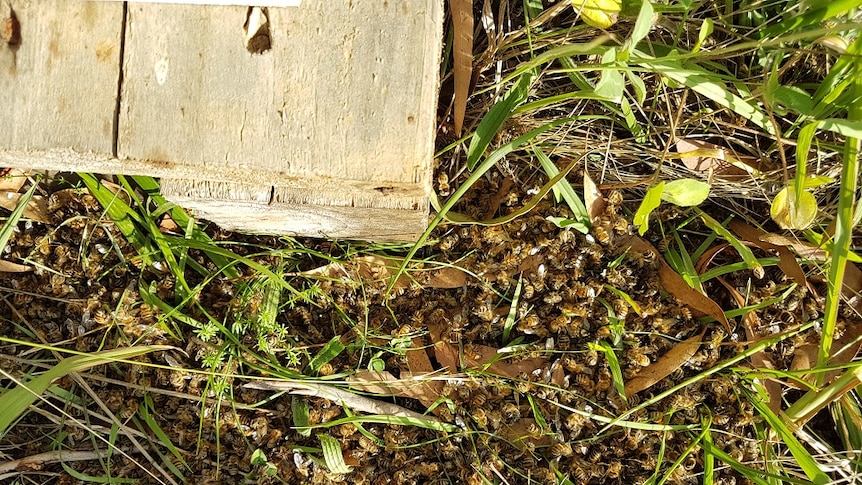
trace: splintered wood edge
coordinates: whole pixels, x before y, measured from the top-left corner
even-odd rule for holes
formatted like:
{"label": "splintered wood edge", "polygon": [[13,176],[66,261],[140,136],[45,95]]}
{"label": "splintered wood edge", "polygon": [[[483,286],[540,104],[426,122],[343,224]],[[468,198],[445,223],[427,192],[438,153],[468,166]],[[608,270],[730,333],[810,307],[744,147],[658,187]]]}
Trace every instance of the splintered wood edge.
{"label": "splintered wood edge", "polygon": [[[88,172],[106,174],[144,175],[166,179],[193,181],[209,184],[205,190],[226,190],[233,185],[237,191],[242,184],[232,184],[233,181],[242,181],[249,186],[268,187],[276,186],[297,191],[295,196],[284,196],[286,203],[293,197],[315,198],[315,191],[330,196],[349,194],[400,194],[404,197],[424,197],[426,202],[430,187],[430,166],[422,176],[426,179],[412,183],[402,183],[383,181],[362,181],[336,178],[293,176],[285,173],[250,170],[240,164],[230,167],[221,167],[217,170],[208,170],[206,166],[195,166],[156,160],[126,158],[119,159],[108,154],[92,152],[82,152],[67,148],[43,150],[8,150],[0,147],[0,167],[71,172]],[[376,200],[371,198],[369,207],[375,206]],[[216,182],[227,183],[219,189]],[[390,207],[390,204],[384,203],[382,207]],[[363,204],[361,196],[357,203]]]}
{"label": "splintered wood edge", "polygon": [[245,232],[376,241],[416,241],[426,228],[429,211],[429,202],[424,188],[418,185],[411,187],[382,186],[375,190],[358,190],[349,186],[312,185],[298,188],[238,183],[224,183],[182,179],[161,179],[161,194],[168,200],[193,211],[197,216],[213,221],[225,229]]}

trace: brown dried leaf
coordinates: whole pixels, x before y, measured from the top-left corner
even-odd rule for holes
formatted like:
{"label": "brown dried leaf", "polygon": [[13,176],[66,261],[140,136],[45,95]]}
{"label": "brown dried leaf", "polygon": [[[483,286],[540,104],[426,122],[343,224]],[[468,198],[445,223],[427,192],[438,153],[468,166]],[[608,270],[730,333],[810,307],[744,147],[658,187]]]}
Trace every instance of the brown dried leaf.
{"label": "brown dried leaf", "polygon": [[444,329],[442,324],[429,324],[429,332],[434,344],[433,348],[435,358],[442,368],[447,369],[452,372],[456,372],[461,369],[484,369],[490,373],[512,378],[519,378],[524,374],[529,374],[547,364],[547,360],[540,357],[527,358],[516,362],[511,362],[507,360],[499,360],[501,356],[496,348],[483,345],[469,345],[465,346],[462,354],[457,346],[449,343],[441,339]]}
{"label": "brown dried leaf", "polygon": [[828,253],[824,249],[774,233],[766,233],[760,237],[760,241],[780,246],[783,246],[791,249],[803,258],[817,260],[824,260],[828,257]]}
{"label": "brown dried leaf", "polygon": [[462,268],[453,266],[449,266],[436,270],[426,271],[416,274],[416,279],[419,284],[426,288],[448,289],[455,288],[461,288],[465,286],[467,282],[467,275]]}
{"label": "brown dried leaf", "polygon": [[620,242],[623,248],[627,245],[635,251],[645,253],[651,251],[659,262],[659,279],[663,288],[692,309],[702,315],[707,315],[719,322],[730,332],[730,325],[721,307],[713,300],[689,286],[682,277],[671,268],[654,246],[647,241],[637,236],[633,235]]}
{"label": "brown dried leaf", "polygon": [[462,132],[472,72],[473,37],[474,21],[473,15],[472,0],[451,0],[450,5],[453,22],[453,51],[454,91],[455,95],[453,119],[456,135],[460,137]]}
{"label": "brown dried leaf", "polygon": [[400,380],[387,371],[381,371],[361,370],[345,379],[351,388],[361,391],[386,396],[400,396],[403,390]]}
{"label": "brown dried leaf", "polygon": [[584,203],[590,220],[593,221],[601,215],[604,211],[606,203],[598,187],[589,175],[587,170],[584,168]]}
{"label": "brown dried leaf", "polygon": [[785,246],[777,245],[761,240],[767,233],[752,226],[738,219],[733,219],[729,224],[729,228],[741,238],[750,242],[756,245],[765,251],[778,254],[779,258],[778,266],[786,275],[794,279],[795,282],[801,286],[807,286],[807,280],[804,272],[792,252]]}
{"label": "brown dried leaf", "polygon": [[533,418],[521,418],[513,423],[503,425],[499,431],[501,436],[518,448],[522,449],[526,448],[528,442],[532,444],[531,446],[536,447],[550,446],[552,443],[551,437],[543,434],[537,435],[535,431],[539,427]]}
{"label": "brown dried leaf", "polygon": [[646,389],[650,387],[669,375],[675,370],[681,366],[696,353],[701,344],[706,328],[704,327],[699,334],[693,336],[677,344],[660,358],[646,367],[642,368],[636,375],[625,383],[625,395],[631,395]]}
{"label": "brown dried leaf", "polygon": [[680,159],[687,168],[694,171],[711,172],[726,179],[738,178],[759,172],[756,167],[760,164],[755,157],[747,156],[738,156],[728,149],[705,141],[694,139],[681,139],[676,142],[676,149]]}
{"label": "brown dried leaf", "polygon": [[20,273],[32,271],[34,268],[31,266],[23,265],[0,259],[0,272],[15,273]]}
{"label": "brown dried leaf", "polygon": [[[412,348],[405,353],[406,365],[401,371],[400,376],[403,380],[416,379],[434,372],[434,368],[421,339],[415,336],[412,340]],[[444,384],[440,381],[430,380],[422,380],[419,386],[410,388],[412,395],[424,405],[429,408],[441,395]]]}
{"label": "brown dried leaf", "polygon": [[[32,221],[50,224],[52,221],[48,207],[48,201],[45,197],[37,195],[33,195],[25,208],[23,212],[23,217]],[[0,207],[12,211],[16,208],[23,194],[15,193],[7,193],[5,194],[0,194]]]}
{"label": "brown dried leaf", "polygon": [[2,171],[0,178],[0,193],[7,192],[17,193],[26,181],[29,173],[16,168],[10,168]]}

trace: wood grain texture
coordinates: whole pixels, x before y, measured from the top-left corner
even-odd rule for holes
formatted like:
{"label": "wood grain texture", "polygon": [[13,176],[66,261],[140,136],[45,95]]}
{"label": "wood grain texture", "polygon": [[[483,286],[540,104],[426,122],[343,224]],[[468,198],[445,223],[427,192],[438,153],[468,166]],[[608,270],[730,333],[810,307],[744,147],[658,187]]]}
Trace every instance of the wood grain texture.
{"label": "wood grain texture", "polygon": [[306,190],[222,182],[211,182],[192,180],[162,179],[161,192],[167,199],[194,212],[197,216],[217,222],[223,228],[251,233],[283,234],[342,239],[356,239],[374,241],[415,241],[427,226],[428,201],[424,193],[413,197],[413,206],[405,207],[410,197],[392,198],[392,206],[382,206],[378,201],[348,200],[343,191],[336,188],[311,194]]}
{"label": "wood grain texture", "polygon": [[[117,98],[123,6],[119,3],[73,2],[66,0],[15,0],[11,5],[20,27],[20,39],[17,45],[0,42],[0,151],[63,148],[68,147],[78,150],[110,155],[113,148],[114,121]],[[5,1],[0,8],[0,20],[8,15],[9,4]]]}
{"label": "wood grain texture", "polygon": [[220,170],[231,167],[289,177],[428,184],[433,146],[441,18],[439,0],[361,0],[345,1],[305,0],[299,8],[268,8],[273,48],[259,55],[246,51],[243,41],[247,7],[142,4],[129,5],[119,144],[119,157],[168,161],[201,169],[201,177],[221,181]]}
{"label": "wood grain texture", "polygon": [[141,174],[162,177],[163,195],[232,230],[377,240],[415,240],[426,228],[430,194],[439,58],[442,42],[442,0],[304,0],[300,7],[266,9],[266,19],[272,47],[258,54],[247,50],[247,7],[130,3],[127,8],[123,49],[121,95],[118,103],[120,36],[124,22],[120,3],[19,0],[15,4],[22,27],[22,44],[14,50],[0,45],[0,67],[11,74],[0,76],[0,106],[12,106],[12,115],[0,118],[0,166],[108,173]]}

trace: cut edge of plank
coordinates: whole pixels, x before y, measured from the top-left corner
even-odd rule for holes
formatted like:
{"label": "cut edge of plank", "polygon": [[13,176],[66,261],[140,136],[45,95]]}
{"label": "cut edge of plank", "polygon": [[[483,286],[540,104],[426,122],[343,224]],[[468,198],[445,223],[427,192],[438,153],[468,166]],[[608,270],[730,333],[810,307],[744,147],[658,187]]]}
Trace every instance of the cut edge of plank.
{"label": "cut edge of plank", "polygon": [[[0,147],[0,167],[7,167],[40,170],[60,170],[68,172],[90,172],[104,174],[146,175],[165,179],[192,180],[204,183],[221,183],[252,186],[281,187],[287,190],[300,191],[308,197],[312,197],[310,191],[327,192],[332,195],[343,194],[395,195],[406,198],[427,199],[430,189],[430,180],[426,173],[425,179],[414,183],[395,182],[383,180],[365,181],[324,177],[297,177],[278,172],[253,171],[240,165],[209,171],[204,167],[196,167],[178,163],[154,160],[125,158],[119,159],[107,154],[91,152],[81,152],[67,148],[43,150],[5,150]],[[375,205],[361,202],[367,199],[360,198],[358,207]],[[240,179],[244,184],[236,184]],[[287,200],[292,196],[284,195]]]}
{"label": "cut edge of plank", "polygon": [[307,187],[300,189],[238,183],[216,183],[184,179],[161,179],[161,192],[166,199],[194,212],[197,216],[214,222],[228,230],[268,234],[283,234],[326,238],[408,242],[417,240],[426,228],[429,211],[429,198],[417,191],[408,194],[353,191],[340,188],[337,192],[324,188]]}

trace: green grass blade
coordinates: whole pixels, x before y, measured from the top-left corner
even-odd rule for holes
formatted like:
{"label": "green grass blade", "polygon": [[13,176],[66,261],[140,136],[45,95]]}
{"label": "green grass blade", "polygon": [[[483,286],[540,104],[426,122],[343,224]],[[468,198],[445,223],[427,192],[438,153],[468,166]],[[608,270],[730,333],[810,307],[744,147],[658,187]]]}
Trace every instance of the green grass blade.
{"label": "green grass blade", "polygon": [[[0,438],[6,434],[10,425],[32,404],[41,396],[54,380],[73,372],[79,372],[87,370],[95,366],[137,356],[156,351],[169,349],[171,346],[156,345],[150,346],[117,349],[86,355],[78,355],[61,360],[49,370],[38,376],[26,382],[20,382],[18,386],[3,393],[0,397]],[[7,379],[12,377],[6,374]]]}
{"label": "green grass blade", "polygon": [[329,362],[343,351],[345,348],[344,344],[340,341],[340,336],[335,336],[322,348],[308,364],[308,370],[313,373],[317,373],[321,369],[323,365]]}
{"label": "green grass blade", "polygon": [[[827,282],[827,290],[824,319],[817,364],[821,366],[827,362],[831,354],[831,347],[834,337],[843,285],[845,270],[850,250],[850,246],[853,236],[853,212],[860,169],[859,165],[860,147],[860,138],[854,132],[853,136],[846,136],[842,158],[843,164],[835,222],[834,243]],[[856,59],[853,65],[856,76],[851,89],[856,98],[862,98],[862,60]],[[862,103],[856,102],[848,112],[848,122],[859,123],[862,119]]]}
{"label": "green grass blade", "polygon": [[[591,225],[590,217],[584,204],[567,179],[563,178],[554,185],[553,189],[558,200],[564,200],[573,214],[573,219],[588,229]],[[559,170],[546,154],[538,147],[534,145],[533,152],[549,178],[555,177],[559,172]]]}
{"label": "green grass blade", "polygon": [[761,109],[754,104],[743,99],[730,91],[722,82],[718,81],[718,76],[704,69],[690,66],[685,67],[678,61],[651,58],[651,57],[638,52],[639,61],[632,58],[631,62],[635,62],[657,73],[689,88],[718,104],[733,111],[749,120],[769,134],[775,135],[773,126],[768,118]]}
{"label": "green grass blade", "polygon": [[62,461],[60,463],[63,469],[72,477],[83,483],[121,484],[125,484],[138,483],[138,479],[110,477],[99,477],[82,473],[77,471]]}
{"label": "green grass blade", "polygon": [[862,381],[862,365],[856,365],[853,369],[846,372],[831,384],[822,389],[816,389],[809,391],[789,407],[784,414],[785,414],[788,424],[801,423],[811,418],[818,412],[833,402],[837,401],[842,395],[859,386]]}
{"label": "green grass blade", "polygon": [[783,443],[794,457],[799,465],[811,481],[815,484],[819,485],[830,483],[830,478],[820,468],[814,459],[808,451],[797,439],[787,426],[768,406],[760,397],[747,393],[750,401],[759,413],[769,425],[780,437]]}
{"label": "green grass blade", "polygon": [[603,352],[607,360],[614,382],[615,388],[624,401],[627,401],[627,397],[625,393],[625,385],[619,361],[612,346],[607,341],[603,341],[596,343],[589,342],[588,345],[594,350]]}
{"label": "green grass blade", "polygon": [[[155,435],[161,445],[165,446],[168,450],[186,469],[191,470],[180,451],[175,446],[165,431],[160,427],[150,411],[151,410],[156,411],[152,398],[149,394],[145,394],[143,402],[139,403],[138,411],[147,426]],[[169,460],[164,461],[168,467],[173,467],[173,462]],[[183,475],[176,470],[174,473],[178,473],[180,479],[184,481]]]}
{"label": "green grass blade", "polygon": [[473,170],[498,131],[510,116],[515,108],[526,101],[530,89],[538,74],[532,70],[522,74],[518,81],[488,112],[483,118],[472,137],[467,153],[467,165],[469,169]]}
{"label": "green grass blade", "polygon": [[0,229],[0,255],[3,252],[12,234],[26,207],[33,195],[38,184],[34,183],[26,193],[19,199],[18,203],[7,220]]}
{"label": "green grass blade", "polygon": [[[183,228],[192,226],[191,237],[197,241],[204,243],[213,243],[212,239],[194,223],[194,219],[189,216],[184,209],[168,202],[159,192],[160,187],[158,183],[154,178],[146,176],[133,176],[132,178],[139,187],[146,192],[148,198],[154,202],[158,208],[154,213],[166,207],[170,207],[170,217],[178,226]],[[218,254],[207,253],[207,255],[214,264],[221,269],[228,278],[235,278],[239,277],[239,273],[231,263],[230,259]]]}
{"label": "green grass blade", "polygon": [[757,278],[762,278],[764,274],[764,270],[758,259],[754,255],[750,248],[745,245],[720,223],[709,215],[697,209],[696,209],[704,222],[710,229],[730,243],[733,248],[739,253],[748,268],[752,270]]}
{"label": "green grass blade", "polygon": [[520,275],[511,301],[510,308],[503,326],[502,342],[504,346],[510,344],[510,339],[509,339],[512,329],[514,328],[520,296],[522,289],[523,279]]}
{"label": "green grass blade", "polygon": [[341,474],[346,474],[351,472],[353,469],[345,464],[341,448],[338,440],[326,434],[319,434],[318,438],[321,444],[322,451],[327,467],[332,473]]}
{"label": "green grass blade", "polygon": [[705,431],[703,438],[704,445],[703,448],[703,485],[713,485],[715,478],[715,456],[712,450],[713,443],[711,429],[711,420],[707,417],[702,417],[702,425]]}
{"label": "green grass blade", "polygon": [[306,398],[301,396],[293,396],[291,400],[291,413],[293,421],[293,424],[299,434],[306,437],[311,437],[311,432],[309,416],[309,405]]}
{"label": "green grass blade", "polygon": [[859,7],[859,0],[834,0],[823,4],[821,8],[817,8],[812,11],[786,19],[778,24],[761,31],[761,38],[773,37],[800,30],[808,26],[823,22],[827,20],[846,13],[851,10]]}
{"label": "green grass blade", "polygon": [[155,253],[150,241],[136,225],[135,221],[142,222],[139,215],[119,197],[101,184],[97,178],[91,174],[85,173],[79,173],[80,178],[103,208],[108,216],[114,223],[126,239],[138,252],[145,266],[150,266],[153,262],[151,255]]}

